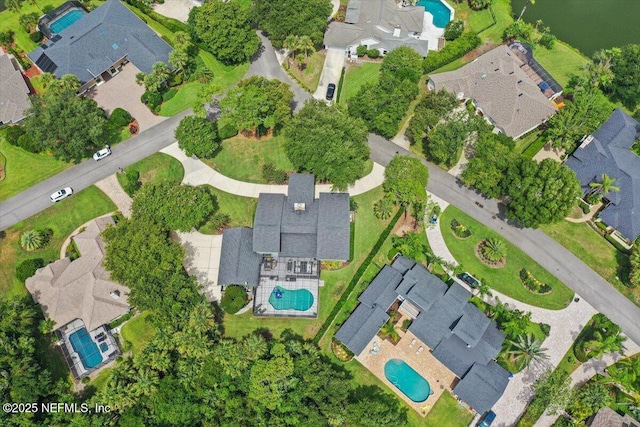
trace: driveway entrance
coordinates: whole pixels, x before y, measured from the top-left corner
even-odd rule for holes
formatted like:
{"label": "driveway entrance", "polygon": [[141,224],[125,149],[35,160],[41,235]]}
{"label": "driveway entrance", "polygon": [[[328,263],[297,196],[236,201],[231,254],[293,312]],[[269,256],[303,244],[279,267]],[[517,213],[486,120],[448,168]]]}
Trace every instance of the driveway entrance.
{"label": "driveway entrance", "polygon": [[[345,60],[345,53],[344,49],[327,49],[327,53],[317,89],[313,96],[316,99],[324,100],[326,96],[327,86],[331,83],[338,85]],[[334,103],[337,99],[337,91],[334,97]]]}

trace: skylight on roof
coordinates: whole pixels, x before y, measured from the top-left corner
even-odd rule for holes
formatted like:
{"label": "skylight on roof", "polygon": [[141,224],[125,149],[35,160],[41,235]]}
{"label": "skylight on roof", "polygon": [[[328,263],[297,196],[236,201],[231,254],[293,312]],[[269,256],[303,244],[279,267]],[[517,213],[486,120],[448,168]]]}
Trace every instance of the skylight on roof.
{"label": "skylight on roof", "polygon": [[119,48],[119,47],[117,43],[113,43],[112,46],[113,49],[116,50]]}
{"label": "skylight on roof", "polygon": [[98,30],[98,33],[102,35],[106,32],[105,31],[104,28],[100,27]]}

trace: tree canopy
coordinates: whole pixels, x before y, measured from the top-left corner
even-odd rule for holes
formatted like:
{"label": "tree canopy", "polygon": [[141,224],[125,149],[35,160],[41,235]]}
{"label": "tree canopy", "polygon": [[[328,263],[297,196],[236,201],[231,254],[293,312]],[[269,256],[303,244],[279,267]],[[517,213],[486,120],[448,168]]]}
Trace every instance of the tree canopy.
{"label": "tree canopy", "polygon": [[454,94],[444,89],[439,91],[428,91],[415,107],[414,114],[410,121],[405,134],[410,140],[411,144],[422,141],[429,132],[432,129],[445,117],[451,113],[451,112],[458,103]]}
{"label": "tree canopy", "polygon": [[252,1],[251,10],[252,19],[259,28],[267,32],[271,43],[278,49],[284,47],[284,43],[288,36],[309,36],[315,46],[322,46],[324,34],[327,27],[332,9],[330,0],[301,0],[293,1],[271,0]]}
{"label": "tree canopy", "polygon": [[175,132],[175,136],[181,149],[182,149],[188,157],[194,155],[201,158],[209,158],[213,156],[220,145],[220,138],[218,134],[218,129],[217,122],[213,122],[205,118],[201,118],[193,116],[187,116],[181,120]]}
{"label": "tree canopy", "polygon": [[206,44],[217,59],[226,64],[234,64],[248,61],[257,51],[261,41],[250,24],[247,12],[234,0],[226,2],[218,1],[207,1],[200,7],[194,8],[190,11],[188,22],[193,38]]}
{"label": "tree canopy", "polygon": [[490,197],[497,198],[502,197],[502,182],[509,166],[516,160],[517,156],[513,151],[515,143],[512,138],[500,133],[496,134],[489,132],[481,132],[475,145],[475,152],[473,157],[469,161],[461,176],[462,180],[466,185],[474,187]]}
{"label": "tree canopy", "polygon": [[437,125],[429,131],[426,138],[423,142],[423,146],[426,157],[430,160],[451,167],[457,163],[471,133],[480,130],[484,124],[480,118],[474,114],[470,114],[466,109],[449,115],[444,122]]}
{"label": "tree canopy", "polygon": [[422,75],[423,70],[422,65],[423,58],[411,47],[404,46],[393,50],[386,55],[382,63],[381,70],[381,80],[386,81],[390,79],[396,79],[400,81],[408,80],[414,83],[418,83]]}
{"label": "tree canopy", "polygon": [[413,204],[418,203],[425,204],[427,199],[426,190],[429,174],[427,167],[423,165],[419,159],[409,156],[395,156],[387,166],[385,170],[385,178],[383,184],[383,191],[396,202],[406,207]]}
{"label": "tree canopy", "polygon": [[329,180],[336,190],[345,190],[364,174],[366,162],[370,152],[367,142],[367,130],[362,120],[351,117],[342,109],[337,106],[327,106],[323,101],[311,100],[289,121],[283,131],[286,140],[285,145],[286,152],[293,165],[299,170],[314,173],[318,180]]}
{"label": "tree canopy", "polygon": [[136,193],[132,206],[133,216],[142,220],[146,219],[157,223],[164,224],[167,229],[187,232],[205,222],[217,209],[217,199],[206,188],[187,185],[178,185],[169,181],[162,181],[158,183],[144,185],[141,190]]}
{"label": "tree canopy", "polygon": [[269,79],[259,76],[253,76],[239,82],[238,86],[230,90],[227,95],[220,103],[222,111],[222,120],[239,130],[258,136],[265,131],[269,132],[279,130],[291,116],[291,104],[293,100],[293,94],[288,84],[276,79]]}
{"label": "tree canopy", "polygon": [[77,96],[77,92],[80,87],[80,83],[76,77],[71,75],[65,75],[61,80],[45,79],[47,86],[47,91],[42,94],[31,97],[32,106],[27,113],[29,115],[25,121],[25,130],[38,151],[50,151],[57,157],[68,161],[72,160],[79,161],[88,154],[89,150],[104,145],[108,124],[105,112],[92,99]]}
{"label": "tree canopy", "polygon": [[611,65],[611,70],[613,74],[613,79],[610,85],[610,92],[624,104],[628,109],[635,109],[640,99],[640,44],[630,44],[624,46],[620,49],[618,54],[614,56]]}
{"label": "tree canopy", "polygon": [[509,197],[507,208],[507,217],[516,221],[525,227],[536,227],[541,224],[550,224],[561,220],[567,216],[581,194],[580,185],[573,171],[551,159],[546,159],[539,163],[530,159],[520,158],[509,166],[503,184],[503,193]]}

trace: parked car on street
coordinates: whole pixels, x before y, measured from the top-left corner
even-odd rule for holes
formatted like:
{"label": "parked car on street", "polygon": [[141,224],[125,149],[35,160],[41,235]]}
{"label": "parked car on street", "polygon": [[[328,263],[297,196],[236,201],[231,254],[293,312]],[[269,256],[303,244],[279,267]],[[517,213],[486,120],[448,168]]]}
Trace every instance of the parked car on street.
{"label": "parked car on street", "polygon": [[480,282],[474,277],[465,271],[464,273],[458,274],[457,277],[465,283],[471,287],[474,288],[480,285]]}
{"label": "parked car on street", "polygon": [[110,155],[111,153],[110,147],[109,145],[105,145],[105,147],[95,153],[94,152],[93,159],[97,161],[98,161]]}
{"label": "parked car on street", "polygon": [[64,199],[69,196],[73,194],[73,189],[69,187],[66,187],[50,195],[51,202],[57,202]]}

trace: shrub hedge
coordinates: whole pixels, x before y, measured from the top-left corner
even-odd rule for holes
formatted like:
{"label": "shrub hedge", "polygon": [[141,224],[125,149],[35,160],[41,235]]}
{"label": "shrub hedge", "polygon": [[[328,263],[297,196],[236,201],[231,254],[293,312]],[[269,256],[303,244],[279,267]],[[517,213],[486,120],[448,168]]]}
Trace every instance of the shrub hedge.
{"label": "shrub hedge", "polygon": [[436,52],[430,52],[428,57],[423,60],[423,69],[424,73],[428,73],[444,66],[463,56],[480,45],[481,41],[480,37],[477,34],[470,32],[464,34],[454,41],[446,43],[445,47],[441,50]]}
{"label": "shrub hedge", "polygon": [[391,221],[381,234],[378,240],[371,250],[366,258],[360,266],[344,291],[340,299],[335,305],[331,312],[315,336],[313,342],[317,344],[324,335],[341,309],[342,309],[351,293],[371,263],[381,247],[395,226],[397,222],[405,210],[401,208],[398,211]]}
{"label": "shrub hedge", "polygon": [[34,275],[37,269],[44,267],[47,263],[41,258],[34,258],[32,259],[28,259],[20,263],[16,268],[16,278],[23,284],[26,280],[26,279]]}
{"label": "shrub hedge", "polygon": [[122,108],[115,108],[111,114],[109,119],[111,123],[119,127],[126,126],[132,121],[132,117],[130,113]]}
{"label": "shrub hedge", "polygon": [[221,301],[221,307],[226,313],[230,314],[234,314],[244,307],[248,301],[246,290],[242,287],[237,285],[232,285],[225,288],[224,295]]}

